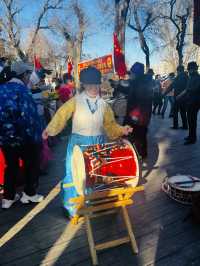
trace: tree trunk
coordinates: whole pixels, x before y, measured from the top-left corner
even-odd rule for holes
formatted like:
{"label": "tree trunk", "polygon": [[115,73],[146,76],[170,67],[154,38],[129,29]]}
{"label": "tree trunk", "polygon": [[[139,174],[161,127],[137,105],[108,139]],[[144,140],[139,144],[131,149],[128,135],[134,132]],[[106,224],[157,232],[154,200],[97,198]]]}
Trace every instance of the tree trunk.
{"label": "tree trunk", "polygon": [[185,39],[187,27],[187,22],[189,15],[189,10],[188,13],[185,15],[181,17],[180,16],[181,22],[181,30],[182,30],[179,35],[179,41],[178,43],[179,45],[177,50],[179,59],[179,65],[182,65],[183,63],[183,51],[185,43]]}
{"label": "tree trunk", "polygon": [[136,26],[139,37],[139,40],[141,48],[145,55],[146,65],[146,70],[147,72],[150,67],[150,55],[149,48],[146,41],[144,34],[142,30],[136,8],[134,8],[134,12],[133,13]]}
{"label": "tree trunk", "polygon": [[27,61],[28,60],[26,55],[24,54],[20,48],[21,47],[15,47],[16,53],[17,51],[17,56],[18,56],[20,60],[25,61]]}
{"label": "tree trunk", "polygon": [[150,59],[149,52],[145,54],[146,56],[146,71],[148,71],[150,67]]}
{"label": "tree trunk", "polygon": [[73,66],[74,79],[76,88],[79,88],[80,86],[78,70],[78,62],[79,64],[81,60],[82,50],[82,45],[83,39],[76,38],[78,39],[74,42],[73,41],[69,41],[68,40],[67,45],[68,43],[67,48],[68,46],[67,50],[68,50],[67,54],[72,58]]}
{"label": "tree trunk", "polygon": [[115,32],[117,35],[121,48],[123,52],[124,54],[125,52],[125,39],[126,23],[127,15],[129,7],[130,1],[131,0],[115,0]]}
{"label": "tree trunk", "polygon": [[179,47],[178,51],[177,49],[178,55],[178,62],[179,66],[183,65],[183,50],[182,52],[183,48],[184,47]]}

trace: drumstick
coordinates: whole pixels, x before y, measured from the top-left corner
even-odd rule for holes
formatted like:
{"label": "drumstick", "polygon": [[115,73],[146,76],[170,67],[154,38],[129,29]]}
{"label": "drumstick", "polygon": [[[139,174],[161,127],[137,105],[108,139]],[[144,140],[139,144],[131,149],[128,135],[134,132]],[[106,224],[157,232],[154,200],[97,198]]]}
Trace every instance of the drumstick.
{"label": "drumstick", "polygon": [[98,174],[94,173],[95,174],[90,174],[94,176],[105,177],[112,177],[114,179],[121,178],[119,179],[124,178],[135,178],[138,176],[111,176]]}
{"label": "drumstick", "polygon": [[[83,144],[79,145],[84,147],[87,146],[91,146],[91,144]],[[110,143],[106,143],[104,144],[111,145],[117,143],[115,142],[108,142]],[[103,144],[98,144],[101,145],[105,145]]]}
{"label": "drumstick", "polygon": [[123,179],[113,180],[110,182],[109,183],[109,184],[121,182],[119,181],[127,181],[133,178],[121,178]]}
{"label": "drumstick", "polygon": [[[96,185],[96,189],[98,189],[102,187],[105,187],[105,189],[109,188],[107,186],[111,185],[113,183],[118,183],[120,180],[116,180],[118,181],[112,181],[107,184],[101,184],[97,186]],[[124,179],[121,179],[121,180],[126,181],[127,181],[130,179],[128,178]],[[122,186],[122,183],[121,184]]]}
{"label": "drumstick", "polygon": [[193,183],[200,182],[200,180],[196,179],[195,180],[181,181],[180,181],[173,183],[177,185],[186,184]]}

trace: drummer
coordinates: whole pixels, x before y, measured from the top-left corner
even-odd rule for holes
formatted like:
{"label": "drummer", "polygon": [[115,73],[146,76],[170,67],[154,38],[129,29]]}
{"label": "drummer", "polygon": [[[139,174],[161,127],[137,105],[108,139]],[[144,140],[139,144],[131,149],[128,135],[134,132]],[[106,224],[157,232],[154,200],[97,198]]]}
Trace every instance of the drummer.
{"label": "drummer", "polygon": [[100,96],[101,72],[94,67],[89,67],[80,71],[80,80],[83,90],[81,93],[76,95],[60,107],[46,128],[43,132],[43,139],[47,139],[50,136],[54,136],[61,132],[66,125],[68,120],[72,117],[72,133],[69,139],[67,147],[66,166],[66,174],[61,184],[62,201],[65,209],[67,217],[73,217],[76,213],[75,205],[69,203],[69,199],[78,196],[77,192],[73,184],[71,165],[71,158],[74,146],[79,145],[83,151],[88,145],[105,143],[107,137],[112,140],[122,136],[131,133],[133,129],[129,126],[121,126],[116,122],[111,108]]}

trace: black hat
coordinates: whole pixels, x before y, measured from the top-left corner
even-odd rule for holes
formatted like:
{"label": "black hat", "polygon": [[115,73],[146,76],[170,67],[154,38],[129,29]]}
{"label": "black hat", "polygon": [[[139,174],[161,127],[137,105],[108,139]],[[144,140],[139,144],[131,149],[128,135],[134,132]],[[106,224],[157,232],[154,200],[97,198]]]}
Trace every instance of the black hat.
{"label": "black hat", "polygon": [[80,72],[80,82],[84,84],[97,84],[97,85],[101,84],[101,72],[97,69],[95,67],[89,66],[88,68],[84,69]]}
{"label": "black hat", "polygon": [[192,62],[189,62],[187,66],[187,70],[192,70],[190,69],[194,70],[197,70],[198,68],[198,66],[196,62],[194,61],[190,61]]}
{"label": "black hat", "polygon": [[144,73],[144,64],[143,64],[139,62],[135,62],[132,66],[130,70],[131,73],[134,74],[139,75],[143,75]]}
{"label": "black hat", "polygon": [[149,68],[147,72],[147,74],[154,75],[154,72],[152,68]]}
{"label": "black hat", "polygon": [[7,58],[5,57],[0,57],[0,61],[2,62],[6,62],[7,60]]}

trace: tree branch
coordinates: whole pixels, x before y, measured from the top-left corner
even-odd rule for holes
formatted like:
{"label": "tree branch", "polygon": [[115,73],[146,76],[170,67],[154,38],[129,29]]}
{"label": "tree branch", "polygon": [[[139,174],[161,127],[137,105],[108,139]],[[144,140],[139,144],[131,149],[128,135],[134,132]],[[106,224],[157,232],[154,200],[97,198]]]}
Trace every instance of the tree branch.
{"label": "tree branch", "polygon": [[128,26],[129,27],[134,30],[138,32],[139,32],[139,30],[131,24],[130,25],[130,21],[129,19]]}
{"label": "tree branch", "polygon": [[51,0],[46,0],[46,1],[43,6],[42,10],[39,15],[38,18],[35,30],[34,31],[30,46],[29,51],[31,50],[36,40],[37,35],[40,30],[44,29],[48,29],[51,27],[46,25],[45,26],[41,25],[42,21],[46,14],[49,10],[54,10],[59,9],[62,7],[60,6],[63,1],[64,0],[57,0],[54,5],[52,3],[51,5]]}
{"label": "tree branch", "polygon": [[5,27],[5,29],[9,38],[9,40],[11,44],[16,50],[18,55],[22,60],[25,59],[25,55],[24,54],[20,48],[20,34],[19,27],[15,19],[17,14],[19,14],[22,10],[24,8],[15,8],[14,5],[15,4],[14,0],[2,0],[5,6],[6,10],[7,23],[3,23],[3,24]]}

